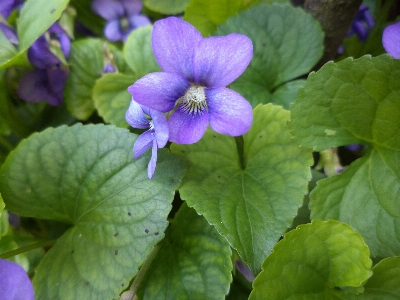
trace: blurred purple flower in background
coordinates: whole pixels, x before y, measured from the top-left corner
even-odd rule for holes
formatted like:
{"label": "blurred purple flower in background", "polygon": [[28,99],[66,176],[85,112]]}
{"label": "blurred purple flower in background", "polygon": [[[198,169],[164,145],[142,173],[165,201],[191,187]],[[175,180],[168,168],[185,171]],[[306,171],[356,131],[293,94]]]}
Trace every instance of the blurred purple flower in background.
{"label": "blurred purple flower in background", "polygon": [[[152,155],[148,167],[148,176],[150,180],[153,176],[155,171],[157,159],[157,150],[164,147],[168,141],[168,136],[169,132],[166,118],[162,113],[140,105],[132,99],[130,106],[126,113],[126,119],[129,125],[135,128],[144,129],[149,129],[141,134],[136,141],[133,148],[134,154],[134,158],[138,158],[147,150],[152,147]],[[151,118],[151,119],[146,118],[145,114]]]}
{"label": "blurred purple flower in background", "polygon": [[396,23],[388,26],[384,29],[382,39],[382,43],[387,53],[388,53],[394,58],[400,58],[400,21]]}
{"label": "blurred purple flower in background", "polygon": [[372,29],[375,23],[373,17],[369,11],[369,7],[365,5],[361,5],[354,19],[351,27],[348,33],[347,32],[347,36],[352,36],[350,35],[356,34],[360,41],[365,41],[367,38],[371,29]]}
{"label": "blurred purple flower in background", "polygon": [[[61,105],[63,100],[63,91],[68,75],[68,71],[61,61],[68,58],[71,46],[69,37],[58,23],[54,23],[45,34],[38,38],[28,50],[28,58],[32,65],[36,67],[37,69],[27,74],[20,80],[18,88],[18,96],[23,100],[30,102],[37,102],[46,101],[52,105]],[[57,56],[51,51],[50,47],[61,50],[62,57]]]}
{"label": "blurred purple flower in background", "polygon": [[28,276],[25,271],[21,266],[16,263],[6,260],[0,258],[0,294],[1,299],[6,300],[34,300],[34,292],[32,284]]}
{"label": "blurred purple flower in background", "polygon": [[24,1],[25,0],[1,0],[0,3],[0,14],[6,19],[8,18],[12,11],[16,8],[20,8],[22,5]]}
{"label": "blurred purple flower in background", "polygon": [[0,29],[4,35],[9,41],[11,43],[18,46],[19,42],[18,38],[14,29],[1,22],[1,19],[0,22]]}
{"label": "blurred purple flower in background", "polygon": [[235,91],[225,88],[243,73],[252,59],[253,49],[251,40],[246,36],[234,33],[226,36],[205,38],[190,24],[176,17],[170,17],[159,21],[154,24],[152,35],[152,47],[155,57],[163,72],[151,73],[141,78],[128,88],[136,102],[158,111],[172,113],[168,121],[169,129],[169,140],[181,144],[190,144],[199,141],[206,131],[208,124],[216,132],[233,136],[238,136],[248,132],[252,122],[252,108],[248,101]]}
{"label": "blurred purple flower in background", "polygon": [[95,0],[92,4],[93,11],[108,21],[104,29],[104,33],[107,39],[114,42],[120,40],[125,41],[130,32],[135,29],[150,24],[150,20],[147,16],[139,14],[141,11],[143,6],[142,1],[138,0]]}

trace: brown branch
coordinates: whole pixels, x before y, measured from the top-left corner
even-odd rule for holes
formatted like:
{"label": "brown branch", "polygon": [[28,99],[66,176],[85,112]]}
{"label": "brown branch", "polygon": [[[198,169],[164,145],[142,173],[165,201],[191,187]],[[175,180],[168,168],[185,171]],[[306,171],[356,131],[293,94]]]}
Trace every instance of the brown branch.
{"label": "brown branch", "polygon": [[315,68],[318,69],[326,62],[335,58],[338,48],[342,43],[352,23],[352,21],[357,12],[362,0],[305,0],[304,6],[305,10],[309,11],[320,23],[325,34],[324,47],[325,47],[323,56]]}

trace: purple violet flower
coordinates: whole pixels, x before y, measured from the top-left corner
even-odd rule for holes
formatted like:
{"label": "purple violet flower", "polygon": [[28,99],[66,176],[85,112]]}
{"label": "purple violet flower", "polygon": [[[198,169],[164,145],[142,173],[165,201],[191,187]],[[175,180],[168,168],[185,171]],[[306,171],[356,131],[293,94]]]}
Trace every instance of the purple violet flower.
{"label": "purple violet flower", "polygon": [[28,59],[37,69],[26,74],[20,81],[18,87],[18,96],[23,100],[29,102],[37,102],[46,101],[52,105],[61,105],[63,100],[63,94],[64,88],[69,72],[62,64],[61,59],[54,54],[49,48],[54,44],[61,49],[64,58],[68,57],[70,52],[71,44],[69,37],[58,23],[54,23],[45,34],[38,38],[28,50]]}
{"label": "purple violet flower", "polygon": [[234,33],[226,36],[205,38],[190,24],[176,17],[171,17],[158,21],[154,25],[152,35],[152,48],[156,59],[163,71],[147,74],[128,88],[136,102],[158,111],[172,113],[168,121],[169,129],[169,140],[176,143],[189,144],[199,141],[206,131],[208,124],[216,132],[233,136],[238,136],[248,132],[252,122],[252,108],[248,101],[235,91],[225,88],[243,73],[252,59],[253,49],[251,40],[246,36]]}
{"label": "purple violet flower", "polygon": [[0,15],[1,13],[6,20],[15,8],[21,8],[24,1],[25,0],[1,0],[0,3]]}
{"label": "purple violet flower", "polygon": [[385,48],[386,52],[390,54],[393,58],[400,58],[400,21],[398,22],[390,25],[385,28],[383,32],[382,41],[383,47]]}
{"label": "purple violet flower", "polygon": [[15,45],[18,45],[19,43],[19,41],[15,31],[13,28],[11,28],[5,24],[0,21],[0,29],[4,35],[9,41],[11,43]]}
{"label": "purple violet flower", "polygon": [[143,4],[140,0],[95,0],[92,4],[92,10],[102,17],[107,21],[106,25],[104,29],[104,33],[107,39],[114,42],[120,40],[125,41],[130,32],[135,29],[150,24],[150,20],[147,16],[139,14],[142,10]]}
{"label": "purple violet flower", "polygon": [[347,32],[347,36],[352,36],[350,35],[356,34],[360,41],[365,41],[369,35],[369,31],[371,30],[375,23],[373,18],[369,11],[369,10],[368,6],[364,5],[360,5],[359,9],[354,19],[350,29],[348,33]]}
{"label": "purple violet flower", "polygon": [[[149,129],[141,134],[136,141],[133,147],[134,154],[134,158],[138,158],[152,146],[152,155],[148,165],[148,176],[151,180],[155,171],[157,159],[157,150],[164,147],[168,141],[168,136],[169,132],[166,118],[162,113],[140,105],[132,99],[129,107],[126,113],[126,120],[132,127],[142,129]],[[145,114],[151,118],[151,120],[146,118]]]}
{"label": "purple violet flower", "polygon": [[1,299],[14,300],[24,299],[25,300],[34,300],[34,290],[31,282],[28,276],[25,271],[21,266],[16,263],[6,260],[0,258],[0,283]]}

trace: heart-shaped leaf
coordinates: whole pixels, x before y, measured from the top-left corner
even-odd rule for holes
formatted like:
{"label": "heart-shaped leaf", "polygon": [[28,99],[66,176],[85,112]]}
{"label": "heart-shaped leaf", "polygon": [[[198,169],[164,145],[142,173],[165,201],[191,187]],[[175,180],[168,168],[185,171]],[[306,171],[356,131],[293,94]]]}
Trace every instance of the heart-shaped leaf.
{"label": "heart-shaped leaf", "polygon": [[188,170],[180,189],[181,197],[219,231],[238,252],[240,256],[249,266],[254,273],[259,272],[262,262],[282,235],[291,224],[307,190],[307,183],[310,177],[310,166],[312,162],[312,158],[310,150],[298,147],[292,140],[286,123],[289,116],[289,112],[270,104],[263,106],[258,106],[254,111],[254,118],[252,126],[248,133],[243,136],[244,143],[242,153],[238,151],[233,137],[218,134],[209,130],[198,143],[191,145],[172,145],[172,151],[184,159],[188,164]]}
{"label": "heart-shaped leaf", "polygon": [[400,208],[399,204],[400,184],[400,121],[400,62],[387,55],[376,57],[365,56],[356,60],[349,58],[337,63],[327,63],[318,72],[310,74],[306,84],[299,92],[296,102],[291,106],[292,115],[290,124],[295,138],[301,145],[312,148],[318,151],[338,146],[361,143],[368,145],[369,149],[366,155],[354,162],[343,173],[320,181],[311,195],[311,219],[335,219],[353,226],[363,237],[369,247],[373,256],[386,257],[400,254]]}
{"label": "heart-shaped leaf", "polygon": [[72,226],[60,237],[38,266],[33,282],[37,299],[111,299],[124,290],[156,243],[162,239],[168,223],[166,219],[171,207],[172,198],[183,174],[183,168],[178,158],[173,156],[166,150],[159,151],[158,166],[152,181],[147,178],[147,166],[149,154],[143,156],[139,159],[132,159],[132,146],[137,136],[115,126],[93,125],[83,126],[79,124],[72,127],[61,127],[34,134],[20,144],[8,158],[0,172],[0,188],[7,207],[19,215],[60,221],[68,223]]}

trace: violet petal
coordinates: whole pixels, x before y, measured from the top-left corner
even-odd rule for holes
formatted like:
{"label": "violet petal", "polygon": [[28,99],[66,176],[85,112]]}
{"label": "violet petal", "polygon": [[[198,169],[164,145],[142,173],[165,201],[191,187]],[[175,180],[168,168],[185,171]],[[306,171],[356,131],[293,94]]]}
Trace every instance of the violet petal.
{"label": "violet petal", "polygon": [[143,7],[143,4],[141,0],[120,0],[125,10],[125,13],[127,16],[138,15],[141,11]]}
{"label": "violet petal", "polygon": [[45,37],[43,35],[37,39],[28,50],[28,58],[31,63],[36,67],[40,69],[45,69],[49,67],[54,66],[60,63],[60,60],[50,51],[48,43]]}
{"label": "violet petal", "polygon": [[151,158],[148,164],[148,178],[151,179],[152,179],[153,176],[155,171],[157,159],[157,153],[158,149],[156,140],[153,140],[152,153]]}
{"label": "violet petal", "polygon": [[161,72],[154,72],[146,75],[138,80],[127,89],[132,95],[136,102],[140,104],[161,112],[167,112],[173,109],[177,100],[185,94],[186,90],[190,87],[190,83],[185,79],[177,74]]}
{"label": "violet petal", "polygon": [[143,27],[148,25],[152,23],[151,22],[150,20],[147,16],[141,15],[134,15],[129,18],[129,21],[132,26],[133,29],[135,29],[139,27]]}
{"label": "violet petal", "polygon": [[18,45],[19,43],[19,41],[15,31],[11,28],[9,27],[5,24],[0,22],[0,29],[3,33],[5,37],[9,40],[9,42],[15,45]]}
{"label": "violet petal", "polygon": [[212,87],[224,87],[228,85],[241,75],[245,70],[251,61],[253,54],[253,48],[251,40],[244,35],[238,34],[231,34],[223,37],[212,37],[204,39],[197,45],[194,58],[194,69],[195,83],[205,86]]}
{"label": "violet petal", "polygon": [[6,20],[11,13],[14,8],[15,4],[14,5],[14,0],[1,0],[0,3],[0,12]]}
{"label": "violet petal", "polygon": [[394,58],[400,58],[400,21],[396,23],[388,26],[384,29],[382,39],[382,43],[387,53],[388,53]]}
{"label": "violet petal", "polygon": [[163,113],[154,110],[150,110],[150,114],[149,114],[152,119],[153,124],[155,133],[155,138],[157,143],[157,147],[159,148],[163,148],[166,144],[168,142],[169,136],[169,129],[167,120]]}
{"label": "violet petal", "polygon": [[17,92],[19,97],[23,100],[29,102],[39,102],[46,101],[54,105],[61,104],[62,98],[61,100],[55,95],[54,95],[52,90],[49,86],[49,80],[47,70],[38,69],[28,73],[21,79],[19,83]]}
{"label": "violet petal", "polygon": [[141,134],[137,139],[134,144],[133,150],[134,152],[134,158],[138,158],[139,157],[145,152],[153,145],[154,135],[154,131],[152,130],[148,130]]}
{"label": "violet petal", "polygon": [[248,101],[235,91],[225,88],[213,88],[209,89],[205,89],[210,117],[210,127],[215,131],[222,134],[226,134],[232,136],[238,136],[247,132],[251,126],[253,117],[252,108]]}
{"label": "violet petal", "polygon": [[96,13],[102,17],[107,20],[118,19],[119,17],[124,15],[124,9],[123,5],[120,1],[110,0],[94,0],[92,3],[92,10]]}
{"label": "violet petal", "polygon": [[47,71],[47,75],[49,86],[48,85],[49,90],[53,96],[57,99],[54,102],[54,98],[47,99],[47,102],[52,105],[61,105],[63,100],[63,96],[65,84],[67,80],[69,74],[68,70],[62,69],[48,69]]}
{"label": "violet petal", "polygon": [[153,52],[158,63],[163,71],[175,73],[179,74],[190,81],[194,81],[193,66],[193,58],[195,49],[199,43],[203,38],[199,31],[187,22],[175,17],[169,17],[158,21],[154,23],[152,34],[152,46]]}
{"label": "violet petal", "polygon": [[190,115],[185,112],[179,107],[171,116],[168,122],[169,126],[169,140],[176,143],[181,144],[192,144],[197,142],[201,139],[205,132],[207,128],[209,121],[209,116],[207,110],[204,110],[202,113]]}
{"label": "violet petal", "polygon": [[106,24],[104,29],[104,33],[107,39],[114,42],[117,41],[121,40],[123,38],[123,34],[120,27],[120,23],[118,19],[117,19],[109,21],[107,24]]}
{"label": "violet petal", "polygon": [[16,263],[6,260],[0,258],[0,283],[1,299],[15,299],[34,300],[34,290],[31,282],[28,276],[22,267]]}
{"label": "violet petal", "polygon": [[146,118],[140,105],[132,99],[130,103],[130,105],[125,115],[126,120],[130,126],[134,128],[145,129],[149,128],[149,120]]}

